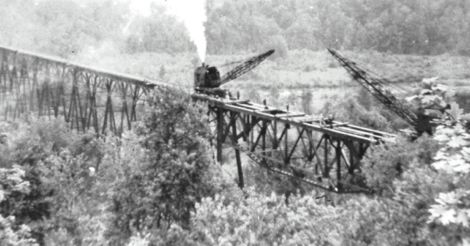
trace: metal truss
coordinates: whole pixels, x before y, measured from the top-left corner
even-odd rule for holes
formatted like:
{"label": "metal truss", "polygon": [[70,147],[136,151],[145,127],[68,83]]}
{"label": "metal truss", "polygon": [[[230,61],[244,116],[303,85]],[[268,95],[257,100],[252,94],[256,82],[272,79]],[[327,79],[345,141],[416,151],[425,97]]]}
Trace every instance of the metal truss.
{"label": "metal truss", "polygon": [[103,134],[109,131],[119,136],[125,129],[130,129],[133,121],[139,120],[139,112],[144,105],[142,101],[143,97],[158,84],[157,83],[137,77],[100,70],[56,58],[29,52],[0,47],[0,119],[13,120],[32,114],[51,117],[62,118],[68,123],[71,128],[81,131],[92,129],[97,133]]}
{"label": "metal truss", "polygon": [[249,157],[262,166],[278,173],[300,179],[307,183],[330,191],[342,193],[347,192],[363,192],[367,191],[356,174],[360,171],[360,162],[369,146],[389,141],[394,141],[394,135],[349,124],[326,119],[322,119],[302,113],[290,112],[246,101],[216,98],[206,95],[194,94],[193,99],[205,101],[209,104],[209,115],[216,124],[217,160],[221,161],[223,148],[230,145],[235,151],[235,156],[237,163],[239,182],[240,187],[244,186],[243,170],[241,164],[240,151],[246,152]]}

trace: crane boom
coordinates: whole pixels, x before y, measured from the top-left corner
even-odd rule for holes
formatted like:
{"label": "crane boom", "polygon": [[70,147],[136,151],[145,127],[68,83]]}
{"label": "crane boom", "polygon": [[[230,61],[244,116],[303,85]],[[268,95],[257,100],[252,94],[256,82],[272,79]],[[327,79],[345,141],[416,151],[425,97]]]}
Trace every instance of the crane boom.
{"label": "crane boom", "polygon": [[366,71],[357,66],[356,63],[342,56],[337,52],[331,49],[328,49],[332,56],[336,58],[339,62],[341,66],[345,68],[348,73],[352,76],[352,78],[368,91],[379,101],[390,110],[406,121],[406,122],[415,127],[418,125],[419,121],[418,116],[411,110],[411,106],[405,101],[399,99],[390,91],[382,86],[388,82],[384,80],[379,78],[371,77]]}
{"label": "crane boom", "polygon": [[220,81],[220,85],[222,85],[241,76],[242,75],[251,70],[257,66],[267,58],[275,52],[273,49],[259,55],[252,57],[225,74],[222,77]]}

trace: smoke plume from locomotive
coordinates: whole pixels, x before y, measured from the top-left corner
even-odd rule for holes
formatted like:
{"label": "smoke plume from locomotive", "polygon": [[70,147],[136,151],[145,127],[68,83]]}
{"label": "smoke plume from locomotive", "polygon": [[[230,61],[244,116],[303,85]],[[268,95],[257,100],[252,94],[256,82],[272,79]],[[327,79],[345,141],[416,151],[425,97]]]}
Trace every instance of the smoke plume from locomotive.
{"label": "smoke plume from locomotive", "polygon": [[177,16],[181,20],[182,20],[186,27],[191,40],[196,46],[199,58],[204,63],[206,56],[207,42],[205,34],[205,22],[207,21],[206,4],[206,0],[172,0],[168,2],[169,11]]}

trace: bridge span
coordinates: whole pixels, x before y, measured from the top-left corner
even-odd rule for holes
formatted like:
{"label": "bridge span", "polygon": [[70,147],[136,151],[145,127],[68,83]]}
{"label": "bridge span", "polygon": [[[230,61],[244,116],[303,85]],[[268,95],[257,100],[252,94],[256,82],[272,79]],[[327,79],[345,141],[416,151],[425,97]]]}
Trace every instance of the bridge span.
{"label": "bridge span", "polygon": [[50,56],[0,46],[0,119],[11,120],[30,114],[38,116],[61,117],[68,123],[71,128],[83,131],[92,128],[98,133],[104,133],[108,131],[120,135],[125,129],[131,129],[132,122],[139,120],[138,108],[144,105],[143,100],[146,94],[158,86],[163,86],[162,84],[139,77],[98,69]]}
{"label": "bridge span", "polygon": [[210,121],[215,122],[216,138],[217,160],[221,161],[223,148],[228,146],[234,149],[238,172],[239,186],[244,187],[244,181],[240,153],[243,152],[263,167],[277,173],[295,178],[308,184],[334,192],[368,192],[367,188],[363,187],[356,173],[360,171],[360,162],[367,150],[372,145],[394,141],[395,135],[337,121],[325,119],[299,112],[292,112],[271,107],[267,105],[253,103],[248,100],[214,98],[208,95],[192,94],[193,99],[207,102],[209,109]]}
{"label": "bridge span", "polygon": [[[234,98],[226,99],[200,94],[192,94],[193,99],[207,103],[211,121],[215,122],[215,134],[217,154],[217,160],[221,161],[223,148],[229,147],[234,149],[238,173],[239,186],[244,187],[244,177],[240,153],[244,152],[259,165],[273,172],[288,176],[317,187],[338,193],[367,191],[357,174],[360,170],[360,162],[368,148],[372,145],[394,140],[395,136],[391,134],[332,120],[324,119],[298,112],[293,112]],[[70,128],[82,131],[92,129],[97,133],[103,134],[109,131],[119,136],[124,131],[132,128],[132,123],[141,119],[146,97],[151,91],[168,85],[140,77],[108,71],[70,62],[62,59],[6,47],[0,47],[0,119],[13,121],[28,115],[65,119]]]}

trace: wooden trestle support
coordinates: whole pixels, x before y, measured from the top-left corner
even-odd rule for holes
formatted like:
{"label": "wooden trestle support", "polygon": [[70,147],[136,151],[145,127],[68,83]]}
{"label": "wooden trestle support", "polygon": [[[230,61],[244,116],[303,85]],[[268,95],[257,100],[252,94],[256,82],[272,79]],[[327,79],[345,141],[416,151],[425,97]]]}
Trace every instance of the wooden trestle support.
{"label": "wooden trestle support", "polygon": [[192,94],[193,99],[208,102],[210,120],[216,122],[216,140],[217,160],[221,161],[223,147],[228,146],[234,149],[237,164],[239,184],[240,188],[244,186],[243,170],[239,151],[246,153],[249,157],[262,166],[274,172],[296,178],[311,185],[334,192],[343,193],[366,192],[368,191],[357,178],[357,174],[360,170],[360,162],[369,146],[389,141],[394,141],[395,136],[388,133],[369,129],[342,122],[330,121],[301,113],[282,110],[244,100],[215,98],[210,96],[199,94]]}

